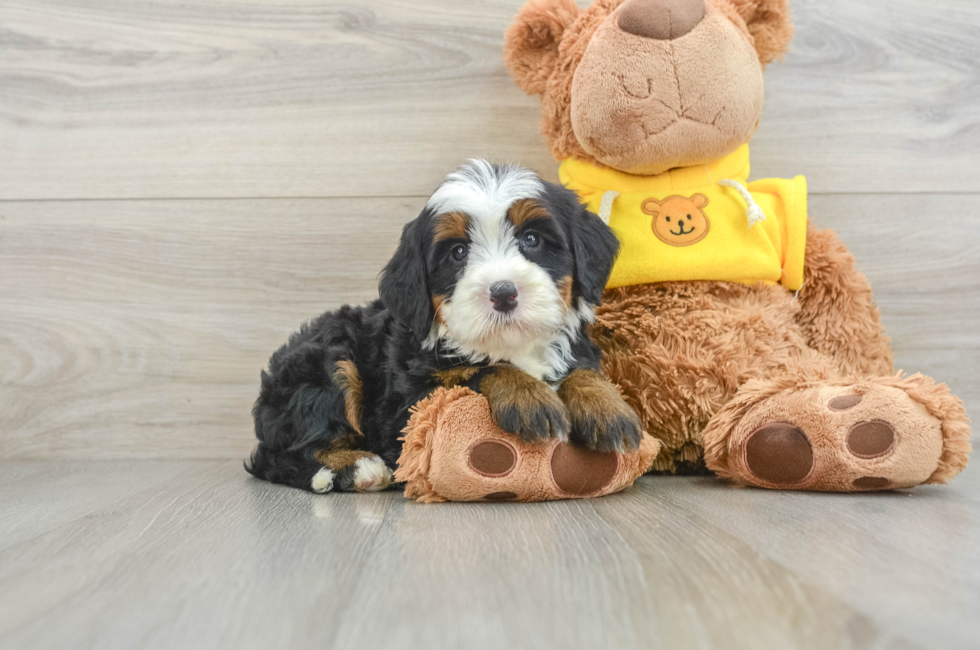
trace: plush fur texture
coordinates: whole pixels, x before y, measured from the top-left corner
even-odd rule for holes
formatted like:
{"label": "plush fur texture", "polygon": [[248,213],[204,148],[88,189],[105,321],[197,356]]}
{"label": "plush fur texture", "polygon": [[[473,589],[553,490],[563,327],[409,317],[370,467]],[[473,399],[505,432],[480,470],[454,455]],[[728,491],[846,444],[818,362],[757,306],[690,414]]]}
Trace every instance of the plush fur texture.
{"label": "plush fur texture", "polygon": [[[591,333],[603,352],[603,368],[639,416],[644,429],[664,444],[653,468],[666,472],[710,469],[737,482],[773,488],[847,491],[891,488],[946,481],[967,466],[970,425],[960,400],[929,378],[894,374],[891,349],[868,283],[835,233],[809,226],[803,285],[796,296],[782,287],[711,282],[673,282],[608,289]],[[597,0],[581,11],[569,0],[531,0],[522,8],[506,36],[505,59],[515,81],[524,91],[541,96],[542,130],[555,159],[575,158],[634,174],[655,175],[678,166],[708,165],[747,142],[762,109],[762,69],[787,50],[793,31],[787,0],[636,0]],[[893,441],[880,456],[864,458],[849,441]],[[833,405],[860,402],[842,411]]]}
{"label": "plush fur texture", "polygon": [[[259,478],[317,492],[380,490],[388,486],[402,446],[398,436],[408,421],[410,407],[440,387],[465,385],[483,394],[499,427],[528,441],[572,440],[602,451],[635,448],[640,442],[639,422],[610,383],[598,375],[600,352],[587,333],[619,246],[610,229],[582,206],[570,190],[545,182],[526,169],[476,160],[450,175],[431,197],[421,215],[404,228],[400,244],[379,282],[380,299],[365,307],[346,307],[324,314],[300,329],[270,360],[253,413],[258,444],[246,469]],[[580,382],[578,370],[592,372],[593,384]],[[556,393],[571,374],[576,384]],[[590,409],[567,408],[588,401]]]}
{"label": "plush fur texture", "polygon": [[[798,413],[783,407],[779,418],[811,422],[814,407],[825,413],[828,398],[786,397],[821,385],[864,395],[874,386],[888,386],[905,391],[879,403],[864,419],[891,421],[915,403],[931,414],[940,451],[920,482],[945,482],[966,467],[970,446],[969,420],[960,400],[930,379],[916,375],[908,379],[893,373],[891,350],[872,297],[870,285],[833,231],[811,228],[808,236],[805,284],[797,297],[779,287],[708,282],[644,285],[608,290],[592,332],[604,353],[603,370],[622,390],[628,403],[638,412],[644,429],[665,443],[653,469],[668,472],[699,467],[702,457],[722,476],[766,487],[777,487],[736,471],[728,462],[729,446],[740,444],[731,437],[750,408],[771,397],[798,407]],[[796,489],[848,489],[863,465],[837,447],[824,455],[826,474]],[[915,456],[918,468],[905,455],[905,464],[888,473],[889,487],[909,486],[908,476],[921,476],[924,456]],[[830,439],[840,443],[845,426],[825,422],[804,433],[831,449]],[[906,428],[901,440],[917,446],[919,433],[930,439],[928,426],[920,430]]]}
{"label": "plush fur texture", "polygon": [[[437,503],[447,501],[537,501],[600,496],[621,490],[630,485],[649,468],[659,448],[659,443],[649,435],[642,435],[635,450],[620,452],[590,452],[557,440],[545,442],[527,442],[513,437],[496,426],[487,400],[468,388],[458,387],[450,389],[439,389],[412,409],[412,416],[404,432],[404,443],[395,478],[405,484],[405,495],[424,503]],[[482,467],[474,461],[476,450],[488,446],[499,450],[493,469]]]}

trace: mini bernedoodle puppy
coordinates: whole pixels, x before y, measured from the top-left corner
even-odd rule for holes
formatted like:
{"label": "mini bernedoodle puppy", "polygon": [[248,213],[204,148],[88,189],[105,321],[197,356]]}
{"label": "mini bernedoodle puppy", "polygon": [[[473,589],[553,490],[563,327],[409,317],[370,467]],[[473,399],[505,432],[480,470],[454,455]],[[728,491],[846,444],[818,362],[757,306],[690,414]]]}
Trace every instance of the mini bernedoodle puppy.
{"label": "mini bernedoodle puppy", "polygon": [[408,421],[410,407],[440,386],[466,385],[484,396],[499,427],[530,442],[559,437],[600,451],[636,449],[641,437],[640,421],[600,372],[600,352],[587,333],[619,248],[615,235],[595,214],[588,212],[571,190],[544,181],[527,169],[474,160],[445,179],[417,218],[404,227],[399,247],[381,274],[378,300],[365,307],[343,306],[308,323],[271,357],[253,413],[258,445],[245,468],[256,477],[316,492],[381,490],[388,486],[401,449],[400,434]]}

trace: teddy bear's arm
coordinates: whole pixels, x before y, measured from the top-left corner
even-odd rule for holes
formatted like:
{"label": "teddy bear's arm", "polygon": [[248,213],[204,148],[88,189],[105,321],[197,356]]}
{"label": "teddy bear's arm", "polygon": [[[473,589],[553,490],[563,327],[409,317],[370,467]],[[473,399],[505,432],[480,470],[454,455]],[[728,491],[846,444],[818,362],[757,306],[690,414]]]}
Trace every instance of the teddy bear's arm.
{"label": "teddy bear's arm", "polygon": [[796,317],[802,328],[810,347],[834,359],[841,370],[848,374],[865,375],[877,375],[890,374],[893,369],[893,359],[889,340],[880,322],[880,312],[873,299],[870,281],[857,269],[854,257],[831,229],[818,230],[811,221],[808,225],[805,257],[804,282],[798,294],[800,308]]}

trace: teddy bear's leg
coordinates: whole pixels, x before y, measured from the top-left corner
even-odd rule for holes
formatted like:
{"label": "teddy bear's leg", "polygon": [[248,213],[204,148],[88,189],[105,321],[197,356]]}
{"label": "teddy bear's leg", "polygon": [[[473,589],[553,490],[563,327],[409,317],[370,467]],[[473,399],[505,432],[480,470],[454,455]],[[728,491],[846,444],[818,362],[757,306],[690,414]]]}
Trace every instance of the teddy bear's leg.
{"label": "teddy bear's leg", "polygon": [[712,419],[703,433],[707,465],[721,476],[765,488],[831,491],[859,491],[903,488],[925,483],[944,483],[964,469],[970,449],[970,425],[961,401],[945,387],[922,375],[882,377],[853,381],[830,376],[824,369],[800,368],[776,379],[748,381],[731,401]]}
{"label": "teddy bear's leg", "polygon": [[396,473],[397,480],[405,483],[405,495],[423,502],[462,501],[537,501],[598,496],[618,491],[628,486],[650,467],[659,449],[659,443],[649,435],[643,435],[636,450],[621,452],[601,452],[587,449],[554,439],[543,441],[526,441],[501,429],[495,422],[487,398],[467,388],[457,387],[452,389],[439,389],[413,407]]}
{"label": "teddy bear's leg", "polygon": [[844,374],[859,376],[891,375],[893,361],[890,343],[880,322],[880,313],[874,302],[870,282],[857,268],[854,258],[832,230],[819,230],[811,223],[808,227],[805,261],[804,282],[798,294],[799,308],[796,318],[810,347],[832,359]]}

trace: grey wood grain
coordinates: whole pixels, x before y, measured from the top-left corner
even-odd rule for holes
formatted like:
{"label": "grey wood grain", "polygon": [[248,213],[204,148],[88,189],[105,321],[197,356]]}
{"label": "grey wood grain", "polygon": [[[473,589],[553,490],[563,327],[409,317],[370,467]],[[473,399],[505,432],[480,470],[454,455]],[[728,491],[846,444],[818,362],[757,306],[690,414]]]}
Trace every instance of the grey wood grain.
{"label": "grey wood grain", "polygon": [[[394,249],[401,226],[416,215],[425,199],[388,199],[62,202],[0,202],[0,458],[242,458],[252,446],[250,408],[257,391],[258,374],[271,354],[302,322],[346,302],[361,303],[376,297],[376,275]],[[949,384],[973,413],[980,411],[980,337],[974,324],[980,320],[980,241],[980,195],[828,195],[811,197],[811,215],[819,224],[837,229],[873,283],[901,369],[926,372]]]}
{"label": "grey wood grain", "polygon": [[420,508],[412,504],[394,503],[376,541],[373,561],[343,611],[343,623],[334,640],[335,647],[349,647],[365,637],[382,647],[453,648],[466,647],[609,648],[784,648],[803,647],[848,648],[887,647],[907,642],[869,618],[852,610],[828,592],[805,583],[791,572],[718,528],[708,519],[668,507],[652,489],[634,490],[607,500],[537,504],[520,509],[453,504],[436,508]]}
{"label": "grey wood grain", "polygon": [[[970,470],[952,484],[890,494],[820,495],[733,489],[707,478],[646,477],[624,493],[596,500],[530,504],[414,504],[393,491],[372,495],[315,495],[250,479],[235,461],[118,461],[92,464],[114,478],[103,485],[106,504],[0,550],[0,646],[23,649],[350,647],[441,648],[821,648],[971,648],[980,628],[973,614],[979,604],[977,481]],[[170,477],[118,499],[113,482],[133,480],[134,468]],[[45,460],[20,479],[24,489],[40,488],[61,463]],[[60,497],[41,493],[22,508],[59,507]],[[13,466],[0,462],[0,476]]]}
{"label": "grey wood grain", "polygon": [[901,638],[913,639],[924,647],[974,647],[979,629],[972,600],[956,594],[980,594],[980,574],[964,569],[980,562],[980,508],[976,470],[968,470],[950,486],[928,486],[907,491],[881,494],[877,499],[853,499],[848,495],[814,494],[763,494],[758,490],[730,489],[713,479],[642,485],[679,511],[696,513],[780,565],[789,568],[807,584],[820,586],[858,611],[876,618]]}
{"label": "grey wood grain", "polygon": [[[524,0],[449,0],[267,3],[255,0],[170,2],[84,0],[9,0],[0,6],[0,199],[70,198],[399,196],[427,194],[444,173],[469,157],[484,155],[531,164],[553,178],[556,170],[538,131],[538,99],[525,97],[506,75],[501,54],[503,32]],[[794,1],[798,37],[785,62],[768,67],[766,111],[754,143],[757,169],[767,175],[808,174],[815,192],[974,192],[980,142],[979,5],[969,0],[851,2],[847,0]]]}
{"label": "grey wood grain", "polygon": [[[979,188],[972,170],[980,160],[980,68],[975,35],[980,23],[980,4],[969,0],[871,0],[853,3],[847,0],[791,0],[797,34],[784,63],[772,63],[766,70],[766,109],[754,142],[755,173],[767,176],[807,175],[814,192],[975,192]],[[948,155],[949,167],[937,162]]]}
{"label": "grey wood grain", "polygon": [[122,464],[103,461],[90,462],[66,460],[41,464],[6,462],[0,475],[0,549],[34,537],[103,508],[115,501],[154,487],[184,470],[186,466],[148,461],[135,461]]}

